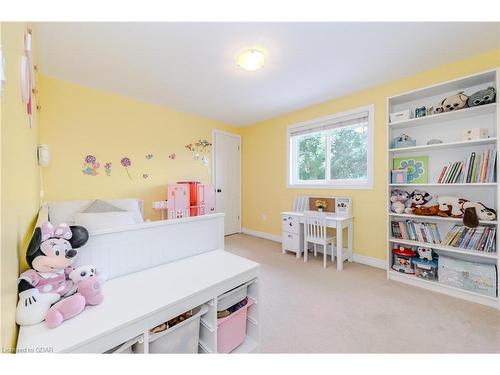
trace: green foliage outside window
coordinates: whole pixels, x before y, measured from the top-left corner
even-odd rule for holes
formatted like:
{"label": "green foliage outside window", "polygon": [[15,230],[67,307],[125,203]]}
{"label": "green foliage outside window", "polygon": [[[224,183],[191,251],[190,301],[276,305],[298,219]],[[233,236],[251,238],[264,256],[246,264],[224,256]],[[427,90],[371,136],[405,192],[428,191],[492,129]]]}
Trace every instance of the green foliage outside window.
{"label": "green foliage outside window", "polygon": [[330,180],[367,179],[367,156],[368,140],[367,123],[354,126],[343,127],[319,133],[309,134],[300,137],[297,142],[298,146],[297,155],[299,180],[306,181],[327,179],[326,172],[326,136],[330,137]]}
{"label": "green foliage outside window", "polygon": [[368,143],[367,130],[367,126],[346,127],[337,129],[330,132],[331,168],[331,180],[344,179],[367,179],[367,149]]}
{"label": "green foliage outside window", "polygon": [[326,155],[325,151],[326,147],[326,138],[324,133],[315,133],[317,134],[306,135],[299,138],[298,145],[298,162],[299,180],[323,180],[327,177],[325,176],[326,166]]}

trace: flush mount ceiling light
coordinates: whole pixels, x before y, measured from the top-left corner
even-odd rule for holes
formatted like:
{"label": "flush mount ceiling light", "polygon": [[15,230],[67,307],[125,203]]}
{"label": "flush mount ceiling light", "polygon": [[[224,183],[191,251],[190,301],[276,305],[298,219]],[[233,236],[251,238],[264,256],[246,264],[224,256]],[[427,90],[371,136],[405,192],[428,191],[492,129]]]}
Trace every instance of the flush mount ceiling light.
{"label": "flush mount ceiling light", "polygon": [[265,58],[265,54],[262,49],[254,48],[248,48],[239,52],[236,58],[237,65],[246,70],[251,71],[255,71],[260,69],[264,66]]}

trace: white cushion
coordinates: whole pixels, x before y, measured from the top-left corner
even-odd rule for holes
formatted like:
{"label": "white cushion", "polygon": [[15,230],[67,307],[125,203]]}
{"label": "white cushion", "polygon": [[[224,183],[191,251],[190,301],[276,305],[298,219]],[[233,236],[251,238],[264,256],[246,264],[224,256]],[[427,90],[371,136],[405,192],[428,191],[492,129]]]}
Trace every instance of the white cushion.
{"label": "white cushion", "polygon": [[87,213],[95,213],[114,212],[122,212],[127,211],[113,205],[108,202],[96,199],[84,210],[80,212]]}
{"label": "white cushion", "polygon": [[56,226],[62,223],[66,223],[69,225],[75,224],[75,214],[85,209],[89,205],[91,201],[87,200],[80,200],[78,201],[68,201],[50,202],[48,203],[49,217],[50,222],[55,226]]}
{"label": "white cushion", "polygon": [[135,223],[132,212],[106,212],[104,213],[77,213],[75,216],[75,224],[80,225],[91,231],[134,225]]}
{"label": "white cushion", "polygon": [[[57,226],[62,223],[66,223],[69,225],[75,224],[75,215],[78,213],[83,211],[92,204],[93,200],[81,200],[77,201],[64,201],[48,202],[49,215],[49,219],[52,224]],[[134,221],[136,223],[140,223],[144,222],[140,208],[139,203],[137,199],[116,199],[112,200],[104,200],[123,210],[132,212]]]}
{"label": "white cushion", "polygon": [[126,211],[132,212],[135,223],[143,223],[144,221],[140,208],[139,203],[137,199],[115,199],[111,200],[106,200],[106,202],[108,202],[112,204],[117,207]]}

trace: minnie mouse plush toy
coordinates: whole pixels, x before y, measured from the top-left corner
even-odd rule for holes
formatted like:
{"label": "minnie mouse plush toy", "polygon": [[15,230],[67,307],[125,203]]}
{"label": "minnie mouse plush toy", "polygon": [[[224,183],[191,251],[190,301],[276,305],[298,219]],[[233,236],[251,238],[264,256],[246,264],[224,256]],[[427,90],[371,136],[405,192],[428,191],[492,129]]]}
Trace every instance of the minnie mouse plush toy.
{"label": "minnie mouse plush toy", "polygon": [[18,281],[19,299],[16,312],[16,320],[19,325],[27,325],[36,324],[46,320],[48,326],[52,328],[60,325],[63,321],[79,314],[87,304],[94,305],[102,303],[101,280],[93,272],[91,277],[75,279],[70,277],[73,270],[71,266],[77,254],[77,249],[86,244],[89,237],[88,232],[84,227],[62,224],[55,228],[47,222],[36,228],[28,247],[26,255],[27,264],[32,268],[20,274]]}

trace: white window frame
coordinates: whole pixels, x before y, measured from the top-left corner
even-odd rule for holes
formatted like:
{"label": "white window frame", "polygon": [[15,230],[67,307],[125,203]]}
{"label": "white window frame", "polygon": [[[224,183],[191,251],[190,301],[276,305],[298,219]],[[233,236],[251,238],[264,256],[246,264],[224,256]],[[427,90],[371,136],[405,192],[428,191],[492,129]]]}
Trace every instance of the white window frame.
{"label": "white window frame", "polygon": [[[287,160],[286,164],[287,174],[287,188],[330,189],[373,189],[373,168],[374,132],[374,104],[371,105],[360,107],[347,111],[319,118],[309,121],[294,124],[287,127],[286,137],[287,151]],[[296,159],[297,147],[291,147],[291,133],[298,128],[309,129],[319,128],[331,122],[339,122],[357,115],[363,112],[368,112],[368,128],[367,171],[367,179],[362,181],[348,180],[310,180],[302,182],[298,181],[292,181],[292,177],[298,175]],[[326,161],[326,171],[330,170],[330,159],[327,154]],[[330,144],[329,136],[327,137],[326,145],[328,151]],[[294,155],[290,155],[293,151]]]}

